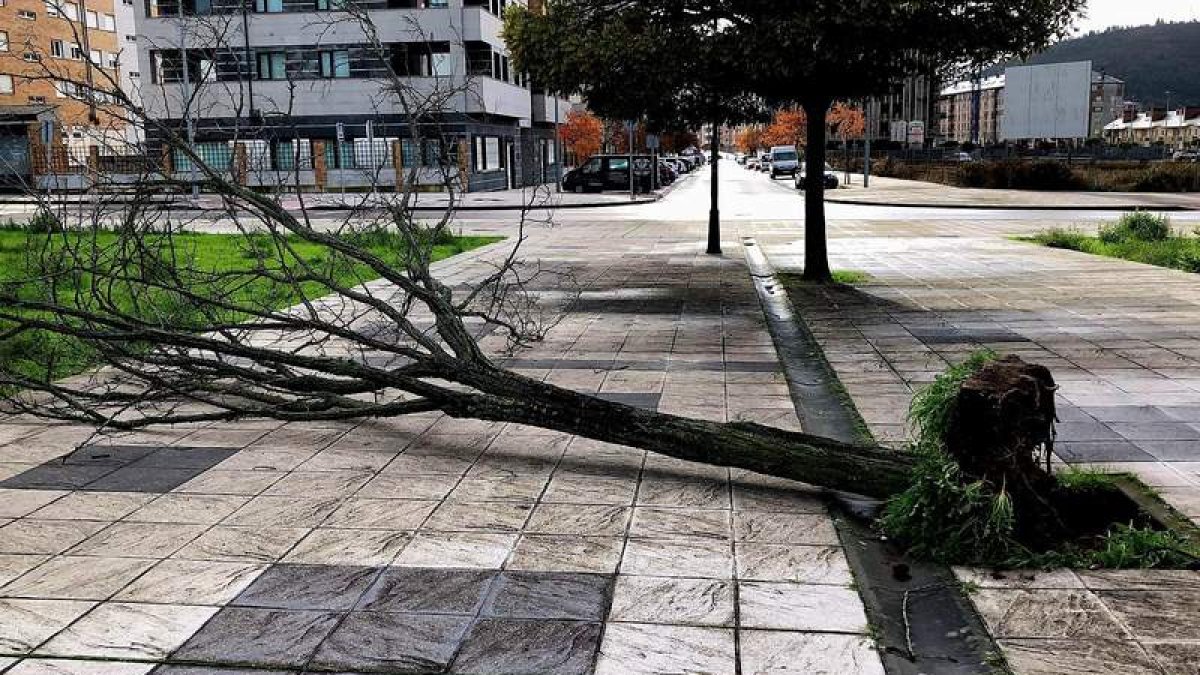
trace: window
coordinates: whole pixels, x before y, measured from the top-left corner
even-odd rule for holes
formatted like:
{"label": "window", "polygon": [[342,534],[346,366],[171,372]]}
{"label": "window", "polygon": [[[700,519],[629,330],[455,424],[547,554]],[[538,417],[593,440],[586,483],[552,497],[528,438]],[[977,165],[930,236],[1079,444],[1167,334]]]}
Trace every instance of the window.
{"label": "window", "polygon": [[70,44],[70,59],[81,60],[83,59],[83,52],[81,48],[78,44]]}
{"label": "window", "polygon": [[13,80],[11,75],[4,74],[0,74],[0,94],[13,94],[14,90],[13,85]]}
{"label": "window", "polygon": [[0,31],[0,52],[5,52],[9,51],[9,44],[8,33],[5,31]]}
{"label": "window", "polygon": [[28,10],[18,10],[18,17],[25,20],[36,20],[36,16],[35,12]]}
{"label": "window", "polygon": [[78,7],[75,3],[67,2],[63,2],[59,4],[59,9],[62,15],[66,18],[73,21],[78,20],[79,15],[78,12]]}
{"label": "window", "polygon": [[29,96],[27,100],[31,103],[40,104],[47,102],[44,96]]}
{"label": "window", "polygon": [[32,52],[25,52],[23,55],[23,60],[27,62],[34,63],[41,61],[39,54]]}
{"label": "window", "polygon": [[110,14],[105,14],[101,16],[101,29],[105,31],[115,32],[116,28],[115,23],[115,16]]}
{"label": "window", "polygon": [[53,57],[60,58],[65,58],[65,48],[63,40],[53,39],[50,46],[50,52]]}
{"label": "window", "polygon": [[119,66],[119,54],[115,53],[107,53],[106,58],[105,67],[112,69],[117,69]]}
{"label": "window", "polygon": [[320,52],[320,73],[322,78],[346,78],[350,77],[349,54],[347,50],[337,50],[335,51],[324,51]]}
{"label": "window", "polygon": [[283,0],[255,0],[255,11],[259,13],[279,13],[283,12]]}
{"label": "window", "polygon": [[482,141],[481,145],[483,153],[482,161],[480,170],[485,171],[492,171],[501,169],[500,138],[493,136],[489,136],[478,139]]}
{"label": "window", "polygon": [[98,14],[94,11],[88,10],[86,13],[86,24],[88,28],[99,28]]}
{"label": "window", "polygon": [[452,59],[450,53],[435,53],[430,54],[431,65],[430,70],[430,74],[435,77],[448,77],[452,75],[453,67]]}
{"label": "window", "polygon": [[89,55],[90,57],[90,63],[99,65],[103,63],[102,52],[99,50],[91,50]]}
{"label": "window", "polygon": [[61,98],[65,98],[68,96],[68,92],[70,88],[70,84],[65,82],[58,81],[54,83],[56,97]]}
{"label": "window", "polygon": [[136,35],[132,35],[128,34],[124,37],[127,42],[132,42],[136,43],[137,39]]}
{"label": "window", "polygon": [[57,0],[45,0],[45,5],[46,15],[49,17],[57,17],[61,16],[59,4]]}
{"label": "window", "polygon": [[286,79],[286,61],[284,52],[263,52],[257,54],[258,73],[259,79],[268,80],[281,80]]}
{"label": "window", "polygon": [[410,138],[403,138],[401,142],[402,163],[405,168],[410,168],[421,164],[421,159],[418,151],[418,147],[415,140]]}

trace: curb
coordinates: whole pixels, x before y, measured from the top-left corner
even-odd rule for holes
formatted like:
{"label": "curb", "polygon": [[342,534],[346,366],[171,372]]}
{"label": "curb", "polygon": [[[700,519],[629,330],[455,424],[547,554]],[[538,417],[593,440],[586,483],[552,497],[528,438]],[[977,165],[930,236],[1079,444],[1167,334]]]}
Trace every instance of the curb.
{"label": "curb", "polygon": [[[495,205],[460,205],[453,208],[456,212],[501,211],[522,211],[598,208],[637,206],[655,203],[663,199],[664,193],[653,197],[621,202],[612,201],[547,205],[513,205],[509,204]],[[382,207],[367,205],[314,205],[305,207],[306,211],[323,212],[349,212],[374,210]],[[423,206],[417,205],[408,207],[408,211],[423,212],[441,212],[446,210],[448,206]],[[182,210],[205,212],[226,212],[224,208],[183,205]],[[36,201],[0,199],[0,205],[35,205],[41,203]],[[145,205],[172,206],[172,202],[155,200],[143,202]],[[72,200],[49,200],[52,205],[72,205],[79,202]],[[114,200],[103,203],[114,205],[129,204],[130,200]]]}
{"label": "curb", "polygon": [[1181,212],[1200,211],[1200,206],[1167,205],[1125,204],[1101,205],[1004,205],[990,204],[982,205],[931,203],[896,202],[869,200],[858,200],[826,197],[824,202],[845,205],[902,208],[919,208],[957,210],[1027,211],[1031,210],[1050,211],[1125,211],[1142,210],[1162,212]]}

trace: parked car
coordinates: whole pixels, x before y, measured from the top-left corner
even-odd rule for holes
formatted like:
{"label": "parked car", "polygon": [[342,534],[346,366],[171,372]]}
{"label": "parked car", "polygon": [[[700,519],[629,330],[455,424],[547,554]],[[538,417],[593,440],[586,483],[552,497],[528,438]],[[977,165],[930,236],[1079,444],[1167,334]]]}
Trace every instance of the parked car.
{"label": "parked car", "polygon": [[[564,191],[580,193],[587,192],[598,192],[606,190],[628,191],[630,186],[630,155],[595,155],[580,166],[566,173],[563,178],[562,187]],[[638,191],[647,192],[651,189],[652,165],[652,157],[648,155],[634,155],[632,159],[634,163],[634,179],[635,187]]]}
{"label": "parked car", "polygon": [[760,164],[760,159],[756,156],[748,157],[745,163],[745,168],[749,170],[753,170],[758,171]]}
{"label": "parked car", "polygon": [[738,153],[735,157],[736,163],[744,166],[747,160],[747,156],[743,153]]}
{"label": "parked car", "polygon": [[1193,163],[1200,162],[1200,151],[1177,151],[1172,156],[1172,161],[1185,162],[1191,162]]}
{"label": "parked car", "polygon": [[969,163],[975,161],[975,157],[969,152],[952,152],[946,156],[946,161],[961,163]]}
{"label": "parked car", "polygon": [[771,170],[771,157],[770,153],[762,153],[759,158],[759,171],[763,172],[767,172]]}
{"label": "parked car", "polygon": [[771,164],[770,169],[770,175],[773,180],[781,175],[788,175],[794,177],[798,169],[798,154],[795,146],[787,145],[789,146],[773,146],[770,153]]}
{"label": "parked car", "polygon": [[[839,184],[838,179],[834,170],[830,165],[826,164],[824,168],[824,176],[823,183],[826,190],[836,189]],[[806,170],[802,165],[794,177],[794,185],[797,190],[805,190],[807,183]]]}

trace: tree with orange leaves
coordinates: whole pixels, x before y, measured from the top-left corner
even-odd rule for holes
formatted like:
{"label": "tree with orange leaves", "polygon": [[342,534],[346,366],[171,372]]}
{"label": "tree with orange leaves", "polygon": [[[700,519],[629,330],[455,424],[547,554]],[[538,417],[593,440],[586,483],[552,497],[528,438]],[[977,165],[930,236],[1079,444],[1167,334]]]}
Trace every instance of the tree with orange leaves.
{"label": "tree with orange leaves", "polygon": [[831,131],[844,140],[860,138],[865,134],[865,117],[862,109],[841,103],[833,104],[827,116],[827,123]]}
{"label": "tree with orange leaves", "polygon": [[603,122],[596,116],[590,112],[582,110],[573,110],[568,115],[566,120],[560,128],[560,137],[565,147],[566,152],[578,163],[583,161],[599,152],[602,144],[604,127]]}
{"label": "tree with orange leaves", "polygon": [[764,146],[782,146],[791,145],[799,147],[805,146],[806,113],[799,107],[791,107],[778,110],[774,113],[772,122],[764,132],[762,141]]}
{"label": "tree with orange leaves", "polygon": [[737,148],[742,152],[747,154],[756,153],[759,149],[763,147],[764,128],[760,125],[751,125],[743,128],[738,131],[735,141]]}

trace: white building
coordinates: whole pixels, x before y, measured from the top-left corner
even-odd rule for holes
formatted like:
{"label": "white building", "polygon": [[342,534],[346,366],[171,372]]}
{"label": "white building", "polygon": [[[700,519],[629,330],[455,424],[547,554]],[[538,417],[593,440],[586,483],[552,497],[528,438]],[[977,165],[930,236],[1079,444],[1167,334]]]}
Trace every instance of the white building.
{"label": "white building", "polygon": [[[565,119],[571,103],[532,91],[526,78],[512,67],[500,32],[506,0],[357,0],[354,6],[361,16],[338,10],[340,0],[255,0],[246,11],[239,0],[137,0],[142,93],[148,114],[181,130],[185,127],[182,102],[191,91],[196,99],[191,111],[198,154],[217,165],[244,162],[259,175],[301,169],[301,179],[323,187],[337,180],[362,182],[367,171],[384,184],[397,168],[427,167],[432,175],[451,165],[466,190],[494,190],[553,181],[557,176],[554,122]],[[393,92],[390,72],[398,73],[409,102],[420,102],[418,109],[406,108]],[[425,147],[414,144],[409,111],[420,126]],[[177,152],[173,161],[176,172],[188,169],[187,159]],[[187,47],[186,63],[180,56],[181,39]],[[152,128],[147,132],[152,146],[157,138]]]}
{"label": "white building", "polygon": [[1159,110],[1122,117],[1111,122],[1104,127],[1104,133],[1107,140],[1112,143],[1128,143],[1145,146],[1160,144],[1173,148],[1182,149],[1200,145],[1200,107],[1190,107],[1173,110]]}

